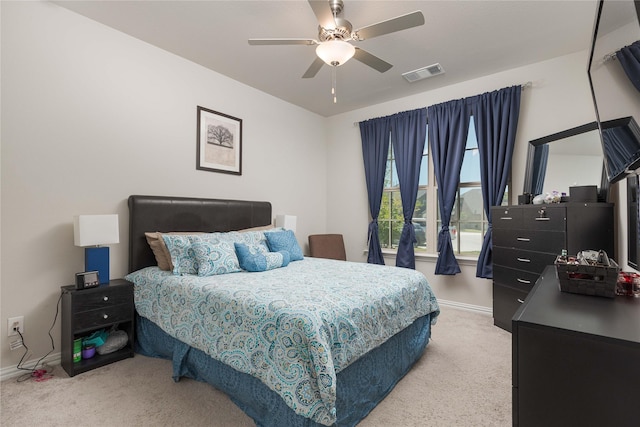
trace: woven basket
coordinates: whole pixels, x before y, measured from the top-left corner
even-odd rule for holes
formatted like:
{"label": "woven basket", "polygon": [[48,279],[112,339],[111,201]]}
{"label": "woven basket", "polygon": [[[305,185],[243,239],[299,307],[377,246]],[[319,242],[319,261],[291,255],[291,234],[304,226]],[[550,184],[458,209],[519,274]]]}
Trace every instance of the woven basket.
{"label": "woven basket", "polygon": [[619,268],[615,261],[611,260],[611,266],[587,265],[580,265],[561,263],[555,263],[561,291],[578,294],[597,296],[612,298],[616,297],[616,286],[619,272]]}

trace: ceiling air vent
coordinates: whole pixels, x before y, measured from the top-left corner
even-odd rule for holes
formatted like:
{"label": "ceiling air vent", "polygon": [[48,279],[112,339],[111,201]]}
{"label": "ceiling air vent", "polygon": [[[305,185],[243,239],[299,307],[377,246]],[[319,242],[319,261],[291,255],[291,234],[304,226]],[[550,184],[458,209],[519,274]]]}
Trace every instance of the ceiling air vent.
{"label": "ceiling air vent", "polygon": [[430,77],[440,74],[444,74],[444,70],[440,64],[436,63],[425,67],[408,72],[401,74],[410,83]]}

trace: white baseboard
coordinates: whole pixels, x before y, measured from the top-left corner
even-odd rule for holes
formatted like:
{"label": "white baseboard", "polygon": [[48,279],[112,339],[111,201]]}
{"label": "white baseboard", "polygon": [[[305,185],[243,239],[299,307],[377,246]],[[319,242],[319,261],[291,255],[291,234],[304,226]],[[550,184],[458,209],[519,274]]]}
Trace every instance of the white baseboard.
{"label": "white baseboard", "polygon": [[491,307],[487,307],[469,304],[453,301],[438,299],[438,304],[441,306],[451,307],[465,310],[485,314],[492,315],[493,313]]}
{"label": "white baseboard", "polygon": [[[27,373],[27,371],[17,368],[17,365],[13,366],[0,369],[0,381],[2,381],[16,377]],[[43,359],[42,363],[50,366],[55,365],[59,365],[61,362],[61,353],[56,353],[50,355]],[[39,359],[31,359],[26,362],[22,364],[24,368],[31,369]]]}

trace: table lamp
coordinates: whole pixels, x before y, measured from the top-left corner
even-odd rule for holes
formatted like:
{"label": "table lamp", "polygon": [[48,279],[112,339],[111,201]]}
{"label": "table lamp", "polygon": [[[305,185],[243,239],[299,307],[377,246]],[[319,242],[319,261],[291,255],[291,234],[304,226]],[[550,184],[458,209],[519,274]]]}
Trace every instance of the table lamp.
{"label": "table lamp", "polygon": [[78,215],[74,216],[74,246],[85,247],[85,271],[98,271],[100,284],[108,283],[110,279],[109,270],[109,248],[103,245],[119,243],[118,214],[113,214],[109,215]]}
{"label": "table lamp", "polygon": [[295,234],[296,228],[297,217],[292,215],[276,215],[275,225],[284,229],[293,231]]}

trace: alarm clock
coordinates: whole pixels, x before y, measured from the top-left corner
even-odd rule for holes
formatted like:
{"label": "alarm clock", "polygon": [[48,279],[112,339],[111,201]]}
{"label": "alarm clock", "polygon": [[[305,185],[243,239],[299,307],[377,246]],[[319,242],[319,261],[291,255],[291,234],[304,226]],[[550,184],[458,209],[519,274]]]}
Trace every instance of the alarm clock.
{"label": "alarm clock", "polygon": [[100,284],[98,276],[98,271],[90,271],[84,272],[76,273],[76,289],[83,289],[96,287]]}

